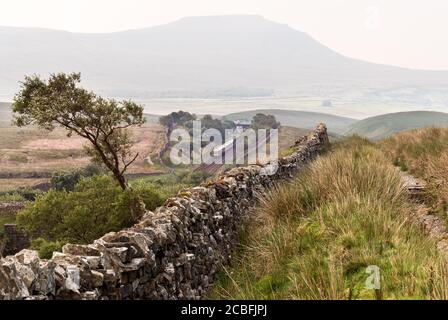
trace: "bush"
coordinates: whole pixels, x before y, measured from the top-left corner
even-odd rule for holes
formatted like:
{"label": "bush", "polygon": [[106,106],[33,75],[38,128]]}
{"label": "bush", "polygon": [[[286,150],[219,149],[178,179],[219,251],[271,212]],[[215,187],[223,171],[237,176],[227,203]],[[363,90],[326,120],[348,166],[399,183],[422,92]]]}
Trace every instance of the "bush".
{"label": "bush", "polygon": [[141,182],[136,182],[138,183],[133,184],[132,189],[141,199],[145,205],[146,210],[153,210],[158,207],[162,205],[166,198],[162,193],[160,187],[155,185]]}
{"label": "bush", "polygon": [[66,191],[73,191],[76,185],[79,181],[81,177],[80,173],[77,169],[76,171],[62,171],[54,173],[51,178],[50,182],[51,188],[52,188],[59,191],[65,190]]}
{"label": "bush", "polygon": [[73,191],[76,185],[82,177],[89,177],[102,174],[104,172],[101,168],[97,166],[92,164],[85,167],[85,168],[68,171],[63,171],[57,172],[53,174],[50,183],[52,188],[59,191],[65,190],[66,191]]}
{"label": "bush", "polygon": [[108,232],[117,231],[125,227],[129,227],[141,217],[144,211],[139,194],[131,190],[123,191],[111,177],[105,176],[96,176],[89,178],[82,178],[73,192],[52,190],[37,198],[35,203],[31,204],[17,215],[17,224],[34,238],[41,237],[49,241],[54,241],[78,243],[89,243]]}
{"label": "bush", "polygon": [[263,129],[276,129],[280,127],[280,123],[276,120],[275,116],[271,115],[266,115],[261,113],[257,113],[253,118],[252,123],[252,127],[254,130]]}
{"label": "bush", "polygon": [[5,193],[1,193],[0,196],[0,202],[20,202],[25,201],[24,197],[21,195],[16,191],[12,191],[12,192]]}
{"label": "bush", "polygon": [[20,188],[16,191],[27,201],[35,201],[36,198],[41,194],[42,194],[42,191],[34,189],[27,187],[23,188]]}
{"label": "bush", "polygon": [[[7,224],[15,223],[16,222],[16,218],[14,214],[0,214],[0,241],[3,236],[4,232],[4,225]],[[0,243],[1,245],[1,240]]]}
{"label": "bush", "polygon": [[38,239],[33,240],[31,244],[31,248],[38,251],[39,257],[42,259],[48,259],[52,258],[53,252],[58,251],[60,252],[62,249],[63,243],[58,241],[54,242],[50,241],[48,241],[42,238],[38,238]]}
{"label": "bush", "polygon": [[[201,131],[204,131],[208,129],[215,129],[219,131],[224,137],[225,133],[226,128],[227,129],[232,129],[236,127],[232,121],[228,121],[226,120],[222,121],[219,119],[215,119],[210,115],[204,115],[201,120]],[[184,125],[188,130],[189,128],[190,135],[193,135],[193,121],[188,121],[184,123]]]}
{"label": "bush", "polygon": [[144,209],[153,210],[162,205],[166,199],[173,196],[180,190],[188,186],[177,181],[182,180],[193,180],[202,179],[203,173],[186,173],[181,178],[174,175],[162,177],[161,183],[143,179],[131,182],[131,187],[123,191],[112,177],[95,175],[91,177],[81,177],[78,183],[73,187],[73,191],[68,191],[76,179],[79,172],[57,176],[53,182],[58,185],[59,191],[55,188],[44,194],[39,195],[35,202],[30,204],[21,212],[17,216],[17,224],[34,239],[33,245],[42,257],[49,257],[52,251],[69,242],[82,244],[89,243],[109,232],[116,231],[132,226],[144,214]]}
{"label": "bush", "polygon": [[17,201],[17,202],[26,201],[35,201],[38,195],[42,193],[42,191],[34,189],[27,187],[23,187],[25,188],[20,188],[12,191],[8,191],[0,192],[0,201],[8,202],[12,202]]}
{"label": "bush", "polygon": [[165,116],[161,116],[159,119],[159,123],[167,127],[171,127],[175,125],[182,125],[187,122],[190,121],[196,120],[196,115],[192,114],[188,112],[180,111],[176,112],[173,112]]}
{"label": "bush", "polygon": [[[148,180],[143,179],[137,180],[132,182],[132,188],[140,197],[144,203],[147,210],[152,210],[164,204],[165,200],[176,195],[180,190],[188,187],[189,185],[181,183],[176,183],[177,179],[166,178],[164,179],[160,179]],[[167,179],[170,183],[165,182],[165,179]]]}
{"label": "bush", "polygon": [[211,176],[212,175],[207,172],[203,171],[191,171],[182,177],[181,182],[188,185],[198,185],[205,181],[205,180]]}

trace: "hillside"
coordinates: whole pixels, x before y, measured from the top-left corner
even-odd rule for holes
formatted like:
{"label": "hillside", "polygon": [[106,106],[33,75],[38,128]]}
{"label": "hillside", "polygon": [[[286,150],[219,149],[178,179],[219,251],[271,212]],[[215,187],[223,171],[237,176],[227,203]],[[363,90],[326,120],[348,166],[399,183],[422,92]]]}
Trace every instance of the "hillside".
{"label": "hillside", "polygon": [[424,128],[398,133],[378,143],[385,151],[391,161],[405,171],[426,182],[425,203],[430,206],[432,214],[436,214],[446,222],[448,219],[447,215],[448,193],[448,128]]}
{"label": "hillside", "polygon": [[256,110],[227,114],[224,118],[231,120],[238,120],[245,119],[249,120],[258,113],[262,113],[275,116],[278,121],[280,121],[283,126],[287,126],[306,129],[312,129],[319,123],[325,123],[329,129],[330,132],[339,133],[345,130],[350,125],[358,121],[350,118],[321,113],[300,111],[269,109]]}
{"label": "hillside", "polygon": [[[142,29],[104,34],[84,34],[44,29],[0,27],[0,43],[4,44],[0,53],[0,96],[10,96],[18,90],[18,83],[26,75],[37,73],[46,76],[51,72],[82,72],[85,86],[110,96],[147,97],[233,97],[267,96],[277,92],[291,91],[304,93],[313,90],[322,93],[341,89],[351,91],[355,88],[368,87],[374,89],[366,92],[370,97],[385,94],[392,97],[397,89],[400,96],[410,95],[408,87],[424,86],[426,94],[431,86],[443,93],[448,86],[448,72],[419,71],[369,63],[345,57],[326,47],[305,33],[293,29],[287,25],[269,21],[259,16],[229,16],[189,17],[164,25]],[[419,91],[417,99],[426,98],[425,94]]]}
{"label": "hillside", "polygon": [[[307,170],[301,173],[289,183],[285,183],[267,192],[253,214],[253,218],[244,229],[243,242],[232,266],[222,272],[211,298],[261,300],[265,299],[296,300],[446,299],[446,256],[436,248],[436,241],[426,236],[421,227],[408,219],[420,208],[417,203],[411,202],[404,188],[401,174],[377,145],[361,138],[351,138],[332,146],[331,150],[310,164]],[[372,273],[380,268],[380,287],[368,286]]]}
{"label": "hillside", "polygon": [[343,134],[348,136],[355,134],[375,140],[384,138],[398,132],[414,129],[428,127],[448,127],[448,113],[424,111],[415,111],[411,112],[403,112],[387,114],[369,118],[358,121],[350,125],[350,126]]}

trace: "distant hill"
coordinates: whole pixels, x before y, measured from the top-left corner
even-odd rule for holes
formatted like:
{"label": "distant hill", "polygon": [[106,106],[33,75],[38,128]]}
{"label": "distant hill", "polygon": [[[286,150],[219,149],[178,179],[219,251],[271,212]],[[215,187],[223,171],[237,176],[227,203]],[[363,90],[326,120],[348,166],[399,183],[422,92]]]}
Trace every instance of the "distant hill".
{"label": "distant hill", "polygon": [[269,109],[260,109],[258,110],[254,110],[229,114],[224,117],[229,120],[239,120],[244,119],[251,120],[253,116],[259,113],[270,115],[274,115],[278,121],[280,121],[283,126],[287,126],[305,129],[314,129],[318,123],[322,122],[327,125],[329,132],[335,133],[339,133],[346,130],[348,126],[356,122],[357,120],[350,118],[344,117],[321,113],[300,111]]}
{"label": "distant hill", "polygon": [[[83,76],[83,85],[102,94],[118,97],[259,97],[285,92],[297,92],[304,93],[315,90],[327,97],[329,90],[361,88],[369,87],[369,97],[391,91],[398,90],[400,96],[410,95],[406,87],[424,87],[427,93],[430,86],[444,93],[448,87],[448,71],[420,71],[370,63],[346,57],[321,44],[306,33],[293,29],[287,25],[273,22],[259,16],[245,15],[227,16],[188,17],[168,24],[138,30],[101,34],[86,34],[44,29],[7,27],[0,27],[0,96],[9,96],[18,91],[18,83],[24,76],[36,73],[46,77],[51,72],[81,72]],[[427,97],[419,91],[417,100]]]}
{"label": "distant hill", "polygon": [[[0,128],[5,127],[7,127],[11,126],[12,117],[12,113],[11,109],[12,105],[11,103],[1,102],[0,103]],[[159,115],[149,114],[144,113],[145,117],[148,123],[158,123]]]}
{"label": "distant hill", "polygon": [[415,111],[411,112],[403,112],[387,114],[364,119],[352,124],[343,134],[346,135],[351,135],[356,134],[371,139],[381,139],[398,132],[414,129],[434,126],[437,127],[448,127],[448,113],[425,111]]}

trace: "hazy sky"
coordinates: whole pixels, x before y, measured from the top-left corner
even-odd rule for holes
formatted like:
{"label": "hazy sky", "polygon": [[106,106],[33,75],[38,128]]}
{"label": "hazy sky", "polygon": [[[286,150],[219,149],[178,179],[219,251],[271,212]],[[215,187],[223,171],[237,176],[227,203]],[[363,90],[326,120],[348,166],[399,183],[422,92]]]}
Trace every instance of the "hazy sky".
{"label": "hazy sky", "polygon": [[369,61],[422,69],[448,69],[448,1],[444,0],[0,0],[0,25],[9,26],[44,27],[79,32],[106,32],[145,27],[167,23],[186,16],[238,14],[257,14],[274,21],[287,24],[294,28],[308,33],[322,43],[345,55]]}

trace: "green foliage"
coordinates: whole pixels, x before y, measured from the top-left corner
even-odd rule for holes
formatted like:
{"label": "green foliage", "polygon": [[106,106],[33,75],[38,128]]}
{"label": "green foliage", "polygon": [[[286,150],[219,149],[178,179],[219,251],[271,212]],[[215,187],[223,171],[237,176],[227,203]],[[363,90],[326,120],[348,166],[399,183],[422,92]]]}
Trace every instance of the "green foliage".
{"label": "green foliage", "polygon": [[16,222],[16,218],[14,214],[1,214],[0,217],[0,244],[1,242],[1,238],[3,237],[4,229],[4,225],[7,224],[11,224]]}
{"label": "green foliage", "polygon": [[280,127],[280,123],[276,120],[275,116],[271,115],[266,115],[261,113],[257,113],[253,118],[252,123],[252,128],[256,130],[261,129],[276,129]]}
{"label": "green foliage", "polygon": [[16,191],[11,191],[13,192],[4,192],[0,193],[0,202],[20,202],[25,201],[24,197]]}
{"label": "green foliage", "polygon": [[205,115],[201,120],[202,129],[204,130],[206,129],[213,128],[218,130],[222,129],[222,123],[219,119],[215,119],[210,115]]}
{"label": "green foliage", "polygon": [[153,210],[162,205],[168,196],[164,194],[164,190],[159,186],[150,183],[146,183],[142,180],[137,180],[139,181],[132,182],[132,190],[138,195],[145,205],[146,210]]}
{"label": "green foliage", "polygon": [[139,194],[129,189],[123,191],[109,176],[94,176],[90,178],[82,178],[73,192],[51,190],[38,198],[21,212],[17,216],[18,225],[33,237],[42,237],[50,241],[55,241],[79,243],[88,243],[110,231],[117,231],[125,227],[131,226],[144,212]]}
{"label": "green foliage", "polygon": [[76,185],[82,177],[90,177],[95,175],[99,175],[103,173],[103,170],[99,167],[94,165],[90,165],[83,168],[70,171],[62,171],[54,173],[51,178],[50,183],[52,188],[59,191],[65,190],[66,191],[74,191]]}
{"label": "green foliage", "polygon": [[52,258],[53,252],[57,252],[55,251],[61,252],[63,244],[65,243],[58,241],[48,241],[43,238],[38,238],[34,240],[33,240],[31,244],[31,249],[36,250],[37,250],[40,258],[43,259],[48,259]]}
{"label": "green foliage", "polygon": [[406,163],[400,158],[396,158],[393,162],[394,166],[396,166],[400,168],[400,170],[405,172],[409,170],[409,169]]}
{"label": "green foliage", "polygon": [[159,123],[163,125],[164,126],[171,128],[175,126],[176,125],[182,125],[190,121],[196,120],[196,115],[192,114],[188,112],[180,111],[176,112],[173,112],[165,116],[161,116],[159,119]]}
{"label": "green foliage", "polygon": [[[211,115],[204,115],[201,119],[201,130],[202,132],[208,129],[214,129],[219,130],[223,137],[224,137],[226,128],[227,129],[231,129],[235,127],[234,123],[231,121],[226,120],[222,121],[218,119],[213,118]],[[193,127],[193,121],[189,121],[184,124],[185,127],[189,129],[191,136],[193,133],[192,131]]]}
{"label": "green foliage", "polygon": [[94,160],[102,164],[111,171],[122,189],[127,189],[124,174],[127,169],[136,159],[138,155],[132,154],[131,149],[132,144],[127,128],[136,125],[142,125],[145,121],[143,114],[143,107],[130,101],[117,102],[116,100],[108,100],[77,86],[80,82],[80,73],[75,73],[68,75],[62,73],[51,75],[48,81],[42,80],[37,76],[26,77],[19,93],[15,96],[13,105],[14,123],[18,126],[34,125],[51,131],[57,126],[67,129],[69,137],[74,133],[88,140],[90,144],[87,148],[88,153]]}
{"label": "green foliage", "polygon": [[[166,199],[174,196],[181,190],[198,184],[209,175],[206,173],[196,172],[192,172],[188,170],[178,170],[176,173],[144,178],[136,180],[131,182],[132,189],[140,195],[145,203],[145,205],[148,210],[152,210],[157,207],[163,204]],[[153,199],[153,202],[148,200]]]}
{"label": "green foliage", "polygon": [[205,181],[205,180],[211,176],[211,174],[205,171],[191,171],[187,173],[181,178],[181,182],[188,185],[192,185],[195,186],[200,184]]}
{"label": "green foliage", "polygon": [[0,192],[0,201],[9,202],[13,202],[18,201],[16,202],[27,201],[34,201],[38,195],[42,193],[42,191],[26,187],[27,188],[20,188],[12,191],[8,191]]}
{"label": "green foliage", "polygon": [[161,181],[165,184],[169,181],[172,183],[177,183],[181,184],[185,186],[196,186],[203,182],[212,175],[205,171],[197,170],[193,171],[190,169],[183,170],[178,170],[173,174],[166,177]]}
{"label": "green foliage", "polygon": [[[69,193],[66,189],[52,190],[39,196],[34,203],[30,203],[24,210],[17,215],[17,224],[32,237],[39,239],[32,245],[39,251],[41,256],[49,256],[52,250],[59,248],[66,243],[89,243],[110,231],[117,231],[133,225],[144,213],[143,205],[148,210],[153,210],[163,204],[166,199],[173,196],[181,189],[187,186],[176,182],[178,178],[174,177],[171,183],[165,183],[167,178],[161,184],[154,180],[148,181],[141,179],[131,183],[132,187],[123,191],[111,177],[102,175],[95,175],[91,177],[81,177],[73,191]],[[85,168],[85,172],[93,173],[97,171]]]}

